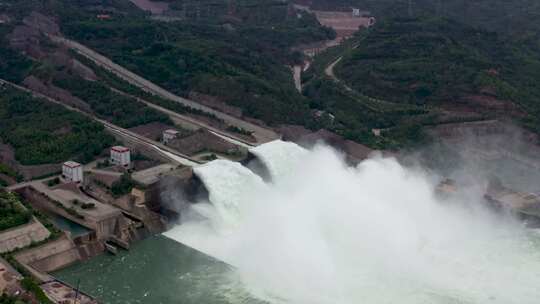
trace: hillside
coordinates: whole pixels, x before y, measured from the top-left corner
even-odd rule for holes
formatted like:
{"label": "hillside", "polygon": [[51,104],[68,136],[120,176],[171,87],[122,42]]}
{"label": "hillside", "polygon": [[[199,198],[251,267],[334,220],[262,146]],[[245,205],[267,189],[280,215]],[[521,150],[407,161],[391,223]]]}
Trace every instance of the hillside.
{"label": "hillside", "polygon": [[[287,6],[280,5],[269,12],[269,16],[281,16],[263,21],[239,17],[221,19],[201,18],[185,18],[180,21],[162,22],[127,12],[107,11],[111,19],[99,20],[91,9],[77,9],[66,2],[53,11],[58,17],[61,31],[67,36],[105,54],[116,62],[175,93],[187,97],[196,92],[218,98],[218,101],[237,107],[247,116],[260,119],[269,124],[288,122],[302,123],[307,117],[307,102],[294,88],[291,70],[287,66],[299,61],[301,55],[290,50],[293,45],[331,38],[334,32],[320,26],[312,16],[306,13],[299,15],[290,15]],[[280,3],[275,1],[265,1],[251,4],[251,10],[262,11],[259,7],[267,2]],[[248,15],[249,11],[241,14]]]}
{"label": "hillside", "polygon": [[109,134],[105,133],[104,128],[81,114],[67,110],[61,106],[39,99],[30,96],[7,85],[1,85],[0,90],[0,137],[4,143],[9,144],[14,150],[16,160],[23,165],[33,165],[63,162],[68,159],[74,159],[84,162],[90,161],[104,149],[114,143],[114,139]]}
{"label": "hillside", "polygon": [[534,130],[539,131],[540,104],[536,101],[540,98],[540,86],[536,80],[540,78],[540,55],[528,52],[527,48],[520,48],[501,38],[498,34],[465,26],[447,19],[431,17],[409,19],[405,18],[395,18],[380,24],[367,34],[359,47],[348,53],[336,67],[335,72],[339,78],[357,91],[369,96],[397,103],[433,106],[449,110],[467,112],[476,112],[491,116],[510,116],[521,121]]}

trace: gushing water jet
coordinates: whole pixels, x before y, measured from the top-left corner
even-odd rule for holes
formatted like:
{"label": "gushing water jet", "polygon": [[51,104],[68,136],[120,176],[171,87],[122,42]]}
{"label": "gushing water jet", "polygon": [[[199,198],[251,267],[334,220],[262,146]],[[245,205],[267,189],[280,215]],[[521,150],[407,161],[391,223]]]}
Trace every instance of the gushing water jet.
{"label": "gushing water jet", "polygon": [[273,181],[267,182],[240,164],[219,160],[197,168],[196,173],[209,190],[209,201],[193,205],[191,212],[204,216],[204,220],[187,221],[167,232],[166,236],[207,253],[235,266],[235,278],[254,296],[272,303],[318,304],[389,303],[406,303],[536,304],[540,298],[540,239],[537,232],[525,229],[517,221],[497,215],[481,207],[482,194],[461,198],[450,198],[443,203],[435,194],[434,185],[422,171],[404,168],[396,160],[378,157],[366,160],[355,167],[348,166],[340,155],[328,147],[317,146],[309,152],[290,143],[277,142],[268,144],[257,152],[271,173]]}

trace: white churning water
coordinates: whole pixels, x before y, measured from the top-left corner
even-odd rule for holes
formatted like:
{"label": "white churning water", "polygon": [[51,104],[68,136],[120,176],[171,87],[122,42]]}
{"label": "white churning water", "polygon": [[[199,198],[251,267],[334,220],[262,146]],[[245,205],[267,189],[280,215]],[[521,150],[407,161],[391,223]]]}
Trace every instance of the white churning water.
{"label": "white churning water", "polygon": [[484,304],[540,304],[540,244],[538,235],[510,219],[506,219],[476,207],[481,195],[466,201],[442,201],[435,196],[432,183],[420,172],[404,168],[393,159],[373,158],[352,167],[346,165],[341,156],[328,147],[318,146],[309,152],[291,143],[272,142],[254,151],[271,172],[272,182],[265,183],[261,178],[237,163],[219,160],[197,168],[196,173],[208,188],[210,201],[193,205],[190,212],[198,215],[167,232],[166,236],[207,253],[235,266],[236,277],[253,296],[274,303],[319,304],[422,304]]}

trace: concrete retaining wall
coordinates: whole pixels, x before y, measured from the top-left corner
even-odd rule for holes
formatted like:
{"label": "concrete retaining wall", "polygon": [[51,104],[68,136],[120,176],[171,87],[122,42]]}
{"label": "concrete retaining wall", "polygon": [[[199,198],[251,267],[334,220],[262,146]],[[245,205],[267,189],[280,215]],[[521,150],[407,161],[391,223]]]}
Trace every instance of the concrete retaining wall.
{"label": "concrete retaining wall", "polygon": [[65,210],[56,206],[43,194],[32,187],[26,187],[18,190],[18,192],[22,194],[24,198],[28,200],[32,205],[36,209],[57,214],[82,226],[95,231],[98,240],[102,240],[107,238],[111,235],[115,234],[118,229],[119,221],[122,216],[120,212],[112,213],[109,217],[105,217],[95,220],[88,219],[83,220],[71,215]]}
{"label": "concrete retaining wall", "polygon": [[27,267],[29,266],[40,272],[45,272],[43,273],[54,271],[67,266],[81,259],[81,258],[75,245],[67,236],[63,236],[57,240],[49,242],[43,245],[23,251],[15,255],[16,260]]}
{"label": "concrete retaining wall", "polygon": [[161,162],[170,162],[169,158],[164,157],[162,153],[158,152],[158,150],[142,144],[131,138],[127,136],[122,135],[115,132],[110,132],[110,134],[118,140],[122,142],[122,144],[132,150],[132,156],[134,152],[138,152],[152,159],[157,160]]}
{"label": "concrete retaining wall", "polygon": [[22,248],[28,246],[33,243],[42,241],[46,239],[50,236],[50,232],[36,219],[32,217],[32,220],[27,224],[0,232],[0,253],[12,251],[18,248]]}

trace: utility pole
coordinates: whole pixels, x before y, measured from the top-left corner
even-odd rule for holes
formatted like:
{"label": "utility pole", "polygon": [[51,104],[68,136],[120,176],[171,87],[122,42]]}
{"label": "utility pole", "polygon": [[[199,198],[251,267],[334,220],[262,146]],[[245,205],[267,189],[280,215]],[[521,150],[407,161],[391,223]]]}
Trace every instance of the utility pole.
{"label": "utility pole", "polygon": [[74,304],[77,304],[79,295],[80,281],[80,277],[77,282],[77,286],[75,296]]}
{"label": "utility pole", "polygon": [[411,18],[412,18],[412,13],[413,15],[412,8],[412,0],[408,0],[408,17]]}

